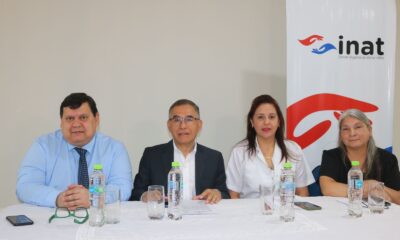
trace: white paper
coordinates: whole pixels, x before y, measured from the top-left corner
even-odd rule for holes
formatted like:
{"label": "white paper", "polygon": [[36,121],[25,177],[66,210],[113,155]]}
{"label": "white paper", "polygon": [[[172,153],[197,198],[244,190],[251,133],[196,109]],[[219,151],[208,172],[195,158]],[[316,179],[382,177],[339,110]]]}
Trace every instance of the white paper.
{"label": "white paper", "polygon": [[194,200],[191,200],[187,201],[183,201],[183,215],[198,215],[213,214],[213,212],[211,208],[204,202],[206,201]]}

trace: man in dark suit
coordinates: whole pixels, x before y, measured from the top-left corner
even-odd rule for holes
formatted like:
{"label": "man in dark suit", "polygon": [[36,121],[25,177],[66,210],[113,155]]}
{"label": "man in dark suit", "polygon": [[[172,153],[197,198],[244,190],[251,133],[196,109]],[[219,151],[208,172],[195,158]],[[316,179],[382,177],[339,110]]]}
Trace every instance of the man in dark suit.
{"label": "man in dark suit", "polygon": [[135,177],[131,200],[138,200],[147,201],[147,189],[149,185],[163,185],[166,192],[167,190],[167,179],[168,173],[171,168],[172,161],[177,161],[181,163],[181,168],[183,175],[183,199],[205,200],[208,203],[217,203],[223,198],[229,198],[228,191],[226,185],[226,178],[223,158],[221,153],[217,151],[201,145],[196,142],[196,138],[202,127],[202,123],[198,106],[192,101],[185,99],[181,99],[172,104],[169,110],[169,117],[167,125],[173,139],[167,143],[151,147],[146,148],[141,159],[139,167],[139,171]]}

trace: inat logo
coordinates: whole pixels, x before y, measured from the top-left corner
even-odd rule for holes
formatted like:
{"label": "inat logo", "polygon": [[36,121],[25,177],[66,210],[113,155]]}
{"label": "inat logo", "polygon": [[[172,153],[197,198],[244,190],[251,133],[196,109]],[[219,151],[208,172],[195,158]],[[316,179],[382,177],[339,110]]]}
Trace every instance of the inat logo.
{"label": "inat logo", "polygon": [[324,43],[324,36],[314,34],[300,40],[298,40],[300,44],[307,47],[315,44],[320,41],[322,45],[317,48],[312,48],[311,52],[314,54],[324,54],[329,51],[333,50],[337,50],[339,55],[342,56],[346,55],[351,56],[360,56],[358,55],[367,56],[383,56],[384,54],[383,45],[384,47],[384,41],[379,37],[374,41],[370,41],[366,40],[362,41],[354,40],[346,40],[343,35],[339,35],[337,44],[328,43]]}
{"label": "inat logo", "polygon": [[355,55],[359,55],[360,53],[363,55],[374,55],[375,53],[378,55],[384,55],[383,49],[382,48],[384,44],[384,42],[379,37],[375,42],[369,41],[364,41],[360,42],[355,40],[349,40],[345,41],[343,36],[341,34],[339,37],[339,54]]}

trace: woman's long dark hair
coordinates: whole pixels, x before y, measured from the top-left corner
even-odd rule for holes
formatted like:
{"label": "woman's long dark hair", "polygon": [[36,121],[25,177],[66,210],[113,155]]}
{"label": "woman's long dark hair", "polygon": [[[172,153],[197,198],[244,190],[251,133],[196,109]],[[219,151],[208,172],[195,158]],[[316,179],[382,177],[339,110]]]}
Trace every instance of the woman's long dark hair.
{"label": "woman's long dark hair", "polygon": [[256,132],[251,123],[251,119],[252,119],[258,107],[263,104],[269,104],[273,105],[277,113],[279,121],[279,126],[275,134],[275,138],[281,150],[282,154],[281,161],[288,158],[288,152],[286,146],[284,142],[285,122],[282,113],[278,104],[276,100],[269,95],[261,95],[253,99],[252,104],[247,116],[247,132],[245,140],[247,140],[248,144],[248,149],[249,155],[255,154],[256,150]]}

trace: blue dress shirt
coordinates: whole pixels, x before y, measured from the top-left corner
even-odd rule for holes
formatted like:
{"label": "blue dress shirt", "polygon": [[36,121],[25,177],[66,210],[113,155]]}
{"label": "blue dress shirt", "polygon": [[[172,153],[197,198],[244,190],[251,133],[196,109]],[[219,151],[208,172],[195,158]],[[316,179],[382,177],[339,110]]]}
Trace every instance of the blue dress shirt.
{"label": "blue dress shirt", "polygon": [[[66,190],[69,185],[78,183],[79,154],[74,150],[74,146],[68,143],[64,138],[60,129],[52,133],[39,137],[32,145],[21,164],[17,179],[17,196],[22,202],[42,206],[55,207],[58,194]],[[103,172],[105,175],[106,185],[119,186],[122,200],[128,200],[130,196],[132,188],[132,176],[130,160],[126,149],[123,144],[111,138],[100,133],[96,133],[92,140],[82,148],[87,149],[86,158],[88,167],[89,175],[93,172],[94,165],[99,163],[103,165]]]}

